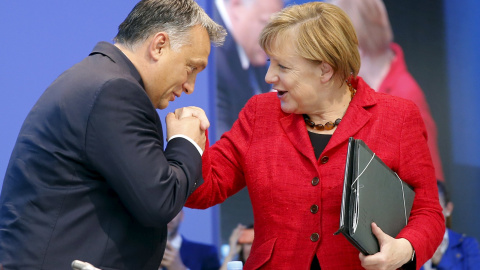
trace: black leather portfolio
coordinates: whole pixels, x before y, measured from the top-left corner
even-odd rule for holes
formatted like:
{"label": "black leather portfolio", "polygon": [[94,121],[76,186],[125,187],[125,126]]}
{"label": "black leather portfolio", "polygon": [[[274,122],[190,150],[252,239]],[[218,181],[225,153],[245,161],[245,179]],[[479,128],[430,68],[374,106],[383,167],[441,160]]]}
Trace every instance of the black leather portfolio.
{"label": "black leather portfolio", "polygon": [[341,233],[361,252],[365,255],[371,255],[379,252],[379,244],[371,229],[371,223],[374,222],[387,234],[395,238],[404,226],[406,226],[413,202],[415,194],[412,188],[400,179],[397,174],[384,164],[382,160],[372,152],[362,140],[350,138],[349,143],[346,162],[340,220],[340,228],[335,234]]}

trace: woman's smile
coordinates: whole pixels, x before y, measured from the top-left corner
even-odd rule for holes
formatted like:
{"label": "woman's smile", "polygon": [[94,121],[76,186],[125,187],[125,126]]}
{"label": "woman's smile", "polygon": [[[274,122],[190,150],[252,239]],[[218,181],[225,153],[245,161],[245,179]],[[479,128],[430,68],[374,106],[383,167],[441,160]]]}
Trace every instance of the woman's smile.
{"label": "woman's smile", "polygon": [[276,90],[277,91],[277,95],[280,99],[281,98],[288,92],[286,91],[284,91]]}

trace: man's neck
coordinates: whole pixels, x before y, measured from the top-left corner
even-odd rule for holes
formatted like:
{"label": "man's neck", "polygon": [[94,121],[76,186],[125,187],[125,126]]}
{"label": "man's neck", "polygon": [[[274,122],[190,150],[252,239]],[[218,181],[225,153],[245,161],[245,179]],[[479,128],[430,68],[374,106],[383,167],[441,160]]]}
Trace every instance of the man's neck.
{"label": "man's neck", "polygon": [[[133,50],[121,44],[117,43],[113,44],[130,60],[137,70],[144,81],[148,78],[148,71],[150,70],[147,65],[148,60],[146,58],[145,54],[141,54],[140,52],[144,52],[148,49],[140,47],[137,47]],[[146,42],[140,46],[148,46]]]}

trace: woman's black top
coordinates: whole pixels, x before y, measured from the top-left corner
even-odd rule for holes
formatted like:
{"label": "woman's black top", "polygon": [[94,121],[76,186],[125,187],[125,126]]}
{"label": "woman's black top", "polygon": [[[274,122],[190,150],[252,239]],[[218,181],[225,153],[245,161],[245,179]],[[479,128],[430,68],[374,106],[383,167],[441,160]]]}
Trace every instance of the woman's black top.
{"label": "woman's black top", "polygon": [[329,141],[332,136],[331,134],[319,134],[311,132],[308,132],[310,139],[314,149],[316,159],[318,159],[325,148]]}

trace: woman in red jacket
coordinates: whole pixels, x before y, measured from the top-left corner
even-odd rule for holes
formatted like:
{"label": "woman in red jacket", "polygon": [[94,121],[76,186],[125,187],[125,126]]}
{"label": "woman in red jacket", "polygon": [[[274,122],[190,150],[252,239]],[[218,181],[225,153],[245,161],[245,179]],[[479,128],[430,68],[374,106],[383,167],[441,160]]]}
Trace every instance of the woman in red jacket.
{"label": "woman in red jacket", "polygon": [[[433,165],[427,145],[425,127],[418,109],[413,102],[374,91],[357,75],[360,65],[357,39],[352,25],[346,14],[336,6],[319,2],[287,7],[273,17],[262,33],[260,43],[270,58],[270,66],[265,78],[276,91],[255,96],[247,103],[230,131],[226,132],[216,144],[206,150],[203,156],[203,174],[205,182],[189,197],[187,207],[206,208],[222,202],[243,188],[248,188],[254,212],[255,238],[245,269],[375,269],[418,268],[431,257],[442,238],[445,228],[442,210],[439,204]],[[406,182],[415,188],[416,195],[408,225],[394,238],[383,233],[380,228],[372,224],[372,230],[379,241],[381,249],[379,253],[364,257],[342,236],[333,236],[339,226],[343,179],[349,137],[361,139],[393,170]]]}

